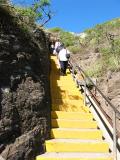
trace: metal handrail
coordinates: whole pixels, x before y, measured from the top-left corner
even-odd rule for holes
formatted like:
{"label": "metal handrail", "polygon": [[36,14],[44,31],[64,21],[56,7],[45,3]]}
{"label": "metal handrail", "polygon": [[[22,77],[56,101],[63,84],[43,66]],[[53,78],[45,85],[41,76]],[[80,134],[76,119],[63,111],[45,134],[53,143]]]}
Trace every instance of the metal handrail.
{"label": "metal handrail", "polygon": [[[93,82],[91,79],[85,72],[82,68],[81,66],[76,63],[74,63],[74,66],[72,62],[71,64],[71,60],[74,61],[74,59],[72,58],[70,58],[69,63],[71,66],[74,72],[75,69],[76,68],[78,68],[79,72],[82,72],[84,83],[84,96],[85,100],[84,104],[86,104],[86,87],[87,89],[86,79],[88,79],[92,84],[95,88],[101,95],[110,106],[113,110],[113,156],[114,160],[117,160],[117,134],[116,119],[118,114],[120,117],[120,113],[110,101],[102,92]],[[75,65],[75,68],[74,67]]]}
{"label": "metal handrail", "polygon": [[[82,68],[81,66],[76,63],[75,64],[75,65],[78,69],[80,72],[81,70],[84,75],[92,84],[96,89],[108,103],[116,113],[120,116],[120,113],[110,101],[102,92],[103,91],[99,91],[101,90],[95,85],[91,79],[85,72]],[[72,58],[71,58],[72,60],[74,59]],[[69,61],[70,63],[72,62],[70,61]]]}

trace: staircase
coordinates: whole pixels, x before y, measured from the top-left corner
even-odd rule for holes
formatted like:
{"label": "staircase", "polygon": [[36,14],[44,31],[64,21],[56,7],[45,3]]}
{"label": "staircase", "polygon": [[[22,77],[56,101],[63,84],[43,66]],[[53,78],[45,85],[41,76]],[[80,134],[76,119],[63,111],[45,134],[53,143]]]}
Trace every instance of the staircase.
{"label": "staircase", "polygon": [[108,143],[103,140],[103,138],[102,133],[97,124],[92,114],[87,106],[84,106],[84,99],[83,95],[79,92],[75,85],[74,80],[73,82],[72,77],[68,71],[67,76],[59,76],[59,72],[57,66],[57,60],[55,56],[51,56],[51,73],[50,77],[51,83],[51,97],[52,101],[51,122],[52,127],[51,132],[51,138],[50,140],[46,140],[46,153],[42,155],[37,156],[35,160],[112,160],[112,156],[109,152],[109,147]]}

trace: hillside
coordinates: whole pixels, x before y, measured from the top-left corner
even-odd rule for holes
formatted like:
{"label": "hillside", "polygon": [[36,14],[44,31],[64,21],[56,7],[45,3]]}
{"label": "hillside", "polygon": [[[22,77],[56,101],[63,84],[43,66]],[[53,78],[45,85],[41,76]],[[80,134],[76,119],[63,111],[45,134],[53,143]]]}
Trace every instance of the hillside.
{"label": "hillside", "polygon": [[[89,70],[88,69],[89,67],[87,68],[87,72],[90,76],[94,76],[98,77],[103,74],[104,74],[104,71],[108,70],[115,71],[120,70],[120,19],[118,18],[119,19],[114,19],[105,23],[96,25],[94,28],[88,29],[83,32],[85,33],[77,34],[65,31],[57,27],[55,28],[50,29],[49,31],[55,34],[58,33],[59,36],[61,40],[61,42],[62,40],[74,55],[75,53],[74,57],[87,57],[87,56],[91,51],[91,53],[95,53],[95,55],[91,55],[91,57],[97,57],[101,56],[100,57],[97,62],[95,58],[96,64],[95,63],[94,66],[91,66]],[[94,63],[88,64],[90,63],[89,60],[87,64],[89,66],[91,65]],[[97,64],[97,68],[95,65]]]}
{"label": "hillside", "polygon": [[[56,27],[49,30],[54,34],[56,35],[58,34],[61,39],[66,45],[72,53],[72,57],[78,65],[79,64],[83,68],[90,77],[98,79],[97,80],[97,85],[101,90],[109,99],[120,112],[120,58],[120,19],[118,18],[117,18],[102,24],[99,24],[92,28],[85,31],[81,34],[75,34],[68,32]],[[111,118],[112,114],[112,109],[111,111],[110,106],[105,103],[98,94],[97,96],[109,118]]]}

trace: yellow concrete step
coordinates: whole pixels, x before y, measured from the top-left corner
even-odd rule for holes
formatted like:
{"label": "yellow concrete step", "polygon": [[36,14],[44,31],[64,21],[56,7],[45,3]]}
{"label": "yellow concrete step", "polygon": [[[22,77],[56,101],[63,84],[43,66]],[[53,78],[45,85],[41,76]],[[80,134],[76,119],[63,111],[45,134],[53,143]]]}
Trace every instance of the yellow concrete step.
{"label": "yellow concrete step", "polygon": [[46,151],[49,152],[96,152],[103,153],[107,152],[108,154],[109,150],[109,147],[107,143],[102,141],[103,140],[88,140],[72,139],[54,139],[50,140],[47,140],[46,143]]}
{"label": "yellow concrete step", "polygon": [[[53,95],[51,98],[53,103],[54,101],[55,103],[56,99],[60,99],[60,101],[66,102],[66,100],[69,104],[72,103],[73,105],[72,101],[77,101],[73,104],[75,105],[77,105],[77,106],[81,104],[81,101],[83,106],[84,102],[83,98],[79,96],[75,96],[67,95],[68,96],[64,95],[60,95],[62,96],[57,95]],[[57,98],[57,96],[58,96],[58,97]],[[77,104],[75,104],[75,103],[76,103]]]}
{"label": "yellow concrete step", "polygon": [[51,111],[51,117],[54,119],[75,119],[82,120],[80,119],[88,120],[92,120],[93,119],[93,115],[90,113],[76,112],[71,112],[57,111]]}
{"label": "yellow concrete step", "polygon": [[56,82],[58,85],[59,86],[63,86],[67,85],[71,86],[75,86],[75,84],[73,80],[71,79],[73,78],[65,78],[67,79],[62,79],[56,80],[58,79],[51,79],[53,80],[49,83],[54,85]]}
{"label": "yellow concrete step", "polygon": [[[56,73],[55,75],[53,71],[51,72],[54,74],[50,75],[52,80],[55,81],[53,80],[58,80],[56,81],[60,82],[60,80],[65,81],[65,80],[70,84],[71,81],[73,83],[74,82],[73,77],[72,77],[70,72],[67,72],[66,76],[60,76],[60,74],[59,74],[59,78],[59,79],[54,78],[54,75],[56,78]],[[60,71],[58,68],[57,71],[59,71],[59,73],[60,73]],[[67,81],[68,79],[69,81],[70,82]]]}
{"label": "yellow concrete step", "polygon": [[63,92],[67,94],[74,94],[72,95],[76,94],[81,95],[83,98],[83,96],[79,90],[80,89],[75,88],[77,89],[63,89],[63,86],[61,90],[61,87],[57,87],[55,88],[51,88],[51,93],[55,94],[59,92],[57,91]]}
{"label": "yellow concrete step", "polygon": [[84,102],[83,99],[76,100],[64,99],[55,99],[51,97],[52,101],[52,103],[58,104],[62,105],[61,104],[65,105],[63,104],[73,106],[75,107],[76,106],[80,107],[83,106],[84,103],[82,102]]}
{"label": "yellow concrete step", "polygon": [[69,104],[64,103],[63,105],[61,101],[61,104],[52,104],[52,110],[55,111],[60,111],[73,112],[80,112],[89,113],[90,111],[91,110],[87,107],[82,106],[84,105],[78,106],[70,104]]}
{"label": "yellow concrete step", "polygon": [[54,85],[54,83],[57,83],[59,87],[60,86],[64,86],[62,87],[67,86],[72,86],[70,87],[75,86],[75,84],[71,77],[68,78],[66,75],[66,79],[56,79],[53,77],[52,81],[49,83]]}
{"label": "yellow concrete step", "polygon": [[74,90],[79,91],[78,87],[77,89],[76,86],[71,86],[70,88],[67,86],[60,86],[60,87],[56,85],[57,86],[52,87],[51,85],[51,90],[56,90],[56,91],[60,90],[71,91],[69,90],[73,91],[71,90],[76,91]]}
{"label": "yellow concrete step", "polygon": [[84,100],[82,99],[84,98],[79,95],[74,95],[70,94],[72,95],[68,94],[70,95],[67,94],[58,92],[57,94],[52,94],[52,99],[63,99],[76,100]]}
{"label": "yellow concrete step", "polygon": [[86,120],[73,120],[59,119],[52,119],[51,121],[53,129],[54,128],[59,128],[57,127],[62,128],[83,128],[83,129],[87,128],[88,129],[97,128],[97,122],[95,121],[90,120],[92,121],[89,120],[88,121]]}
{"label": "yellow concrete step", "polygon": [[78,95],[82,98],[84,98],[84,97],[80,92],[79,90],[74,90],[76,89],[72,90],[61,90],[61,88],[56,88],[58,89],[51,89],[51,95],[54,95],[55,93],[55,95],[59,93],[60,94],[73,95]]}
{"label": "yellow concrete step", "polygon": [[85,97],[81,94],[80,93],[78,90],[70,90],[72,91],[65,90],[61,90],[61,88],[56,89],[58,90],[52,90],[51,88],[51,96],[59,95],[70,96],[74,96],[76,98],[75,96],[80,97],[82,99]]}
{"label": "yellow concrete step", "polygon": [[113,160],[112,155],[108,153],[77,153],[79,152],[74,153],[74,152],[69,153],[63,152],[65,153],[61,152],[63,153],[55,152],[48,152],[39,156],[37,156],[36,160]]}
{"label": "yellow concrete step", "polygon": [[62,90],[71,90],[69,89],[74,90],[79,90],[75,87],[77,86],[58,86],[57,83],[56,84],[52,84],[50,85],[52,89],[53,88],[55,90],[59,90],[57,91]]}
{"label": "yellow concrete step", "polygon": [[51,93],[52,107],[51,118],[52,116],[51,124],[53,128],[52,130],[51,128],[51,138],[55,138],[56,139],[47,140],[46,143],[46,151],[49,152],[37,157],[36,160],[112,160],[111,155],[108,155],[109,149],[108,144],[102,140],[102,135],[101,131],[97,129],[97,122],[93,120],[93,117],[88,107],[84,105],[84,97],[79,91],[76,87],[76,85],[73,80],[69,70],[67,70],[67,76],[60,76],[60,73],[56,56],[51,56],[51,68],[50,83]]}
{"label": "yellow concrete step", "polygon": [[65,139],[97,139],[95,140],[100,139],[102,140],[102,132],[100,130],[96,129],[78,129],[62,128],[54,128],[56,129],[52,129],[51,132],[51,138],[62,139],[62,138]]}
{"label": "yellow concrete step", "polygon": [[[53,83],[54,82],[50,83],[50,86],[53,87],[60,87],[62,90],[63,86],[65,89],[69,89],[67,88],[71,89],[69,88],[75,89],[76,87],[75,83],[73,84],[72,85],[67,82],[65,83],[57,83],[55,82]],[[71,82],[70,81],[70,83],[71,83]]]}
{"label": "yellow concrete step", "polygon": [[[60,69],[57,63],[53,64],[53,66],[51,66],[51,75],[53,75],[56,76],[56,74],[54,73],[54,71],[58,71],[60,73]],[[66,79],[67,78],[68,79],[68,78],[71,78],[72,80],[71,74],[69,70],[66,71],[66,74],[67,76],[60,76],[60,74],[59,74],[59,76],[61,79]],[[54,77],[51,77],[54,80]],[[57,65],[55,66],[55,65]]]}
{"label": "yellow concrete step", "polygon": [[52,95],[51,99],[66,99],[67,97],[66,93],[62,92],[61,94],[59,90],[58,93],[55,94],[51,93]]}
{"label": "yellow concrete step", "polygon": [[[65,81],[65,79],[68,80],[72,81],[71,75],[64,76],[60,76],[60,70],[58,69],[54,70],[53,69],[51,73],[52,73],[50,76],[50,81],[51,79],[50,83],[52,83],[52,82],[60,80]],[[56,74],[57,71],[58,74]]]}

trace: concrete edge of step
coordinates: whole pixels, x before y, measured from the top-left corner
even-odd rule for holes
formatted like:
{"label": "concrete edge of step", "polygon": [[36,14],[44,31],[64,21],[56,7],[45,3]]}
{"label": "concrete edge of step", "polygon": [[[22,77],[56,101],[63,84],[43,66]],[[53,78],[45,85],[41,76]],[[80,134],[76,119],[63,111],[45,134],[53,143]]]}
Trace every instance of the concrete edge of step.
{"label": "concrete edge of step", "polygon": [[40,157],[46,157],[50,158],[48,157],[53,158],[57,158],[55,157],[60,158],[111,158],[112,156],[112,154],[110,153],[86,153],[72,152],[74,153],[70,152],[71,153],[67,152],[45,152],[47,153],[37,156]]}

